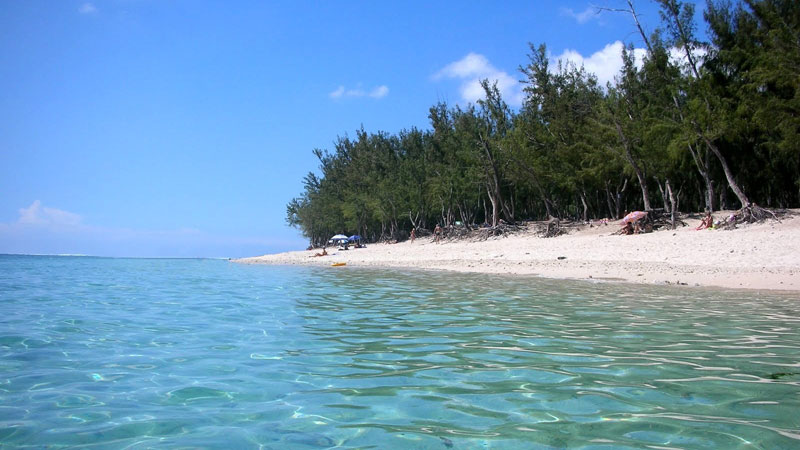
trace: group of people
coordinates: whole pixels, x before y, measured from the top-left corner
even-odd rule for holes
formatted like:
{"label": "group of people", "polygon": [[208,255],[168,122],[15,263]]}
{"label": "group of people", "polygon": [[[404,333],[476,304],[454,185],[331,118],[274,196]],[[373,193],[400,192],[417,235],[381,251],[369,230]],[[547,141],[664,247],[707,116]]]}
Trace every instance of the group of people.
{"label": "group of people", "polygon": [[[652,230],[648,229],[644,229],[650,224],[642,224],[643,220],[633,220],[627,221],[619,231],[618,233],[625,235],[638,234],[642,232],[648,232]],[[701,220],[700,224],[694,230],[713,229],[715,226],[711,212],[707,211],[705,215]]]}
{"label": "group of people", "polygon": [[639,227],[638,221],[634,227],[634,224],[630,221],[625,223],[619,233],[625,235],[637,234],[640,230],[640,225]]}
{"label": "group of people", "polygon": [[628,235],[652,232],[653,229],[651,223],[644,223],[643,219],[633,221],[627,221],[619,231],[617,234]]}
{"label": "group of people", "polygon": [[[434,242],[439,243],[443,235],[443,229],[438,223],[433,231],[434,237]],[[325,247],[323,247],[322,252],[318,252],[310,257],[318,257],[327,256],[328,254]],[[416,238],[416,228],[412,228],[409,236],[412,244]],[[355,248],[363,248],[366,246],[357,241],[354,245]],[[313,246],[309,245],[308,250],[312,250]],[[396,241],[388,243],[396,243]],[[346,251],[347,247],[344,248]]]}
{"label": "group of people", "polygon": [[[437,223],[436,227],[435,227],[433,232],[434,236],[434,242],[436,243],[440,242],[441,239],[443,235],[443,230],[441,226]],[[412,228],[412,229],[409,236],[411,244],[415,241],[416,237],[416,228]]]}

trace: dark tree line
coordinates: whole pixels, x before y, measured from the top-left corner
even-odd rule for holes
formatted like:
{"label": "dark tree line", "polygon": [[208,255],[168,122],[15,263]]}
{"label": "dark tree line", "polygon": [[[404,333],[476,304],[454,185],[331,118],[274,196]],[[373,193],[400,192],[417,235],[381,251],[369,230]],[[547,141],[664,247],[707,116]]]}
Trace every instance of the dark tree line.
{"label": "dark tree line", "polygon": [[623,50],[623,67],[613,83],[603,87],[584,69],[565,62],[551,68],[545,45],[531,46],[527,63],[520,67],[524,85],[524,103],[518,111],[509,108],[495,85],[483,80],[484,99],[465,107],[437,104],[429,109],[430,130],[409,129],[395,134],[358,130],[354,138],[339,137],[332,152],[316,150],[321,174],[308,173],[303,193],[287,205],[287,220],[318,246],[337,233],[359,234],[371,241],[404,238],[412,227],[424,229],[461,223],[465,226],[554,218],[592,219],[620,217],[626,210],[663,208],[668,213],[748,207],[752,201],[766,207],[786,208],[800,205],[800,2],[792,0],[709,1],[704,16],[711,42],[702,42],[696,37],[693,5],[675,0],[660,0],[662,29],[646,35],[630,0],[622,11],[630,14],[646,45],[646,56],[636,62],[632,46]]}

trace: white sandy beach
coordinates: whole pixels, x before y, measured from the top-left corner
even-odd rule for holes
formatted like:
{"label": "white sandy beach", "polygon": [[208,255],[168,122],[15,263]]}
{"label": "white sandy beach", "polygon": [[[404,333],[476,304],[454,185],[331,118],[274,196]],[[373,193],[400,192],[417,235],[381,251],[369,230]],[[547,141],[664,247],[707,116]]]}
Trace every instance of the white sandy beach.
{"label": "white sandy beach", "polygon": [[[764,290],[800,291],[800,215],[794,210],[794,215],[785,217],[779,222],[769,221],[761,224],[741,225],[736,230],[694,230],[700,220],[686,219],[687,227],[630,236],[612,234],[619,229],[618,221],[607,225],[582,226],[565,235],[553,238],[541,238],[536,235],[534,229],[509,236],[490,238],[484,241],[448,240],[436,243],[429,237],[393,244],[373,244],[361,249],[339,250],[328,248],[329,256],[312,257],[319,250],[289,252],[235,260],[242,263],[256,263],[330,266],[334,263],[346,263],[346,267],[332,267],[331,270],[347,270],[353,267],[368,266],[447,270],[469,272],[536,275],[551,278],[588,279],[654,284],[675,284]],[[715,214],[715,219],[728,215],[721,212]]]}

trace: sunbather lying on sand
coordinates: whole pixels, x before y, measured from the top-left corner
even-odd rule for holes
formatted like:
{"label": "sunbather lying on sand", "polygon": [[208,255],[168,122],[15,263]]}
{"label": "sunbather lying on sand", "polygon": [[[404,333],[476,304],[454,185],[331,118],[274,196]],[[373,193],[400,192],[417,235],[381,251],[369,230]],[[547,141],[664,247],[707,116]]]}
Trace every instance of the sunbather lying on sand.
{"label": "sunbather lying on sand", "polygon": [[328,254],[325,248],[323,248],[323,250],[320,254],[319,252],[309,257],[316,257],[327,256]]}

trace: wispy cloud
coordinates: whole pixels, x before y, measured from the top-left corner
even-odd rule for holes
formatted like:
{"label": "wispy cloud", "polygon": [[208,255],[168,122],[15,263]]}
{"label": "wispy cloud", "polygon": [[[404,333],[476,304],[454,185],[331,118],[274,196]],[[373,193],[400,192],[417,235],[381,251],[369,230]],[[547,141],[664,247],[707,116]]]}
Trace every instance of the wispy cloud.
{"label": "wispy cloud", "polygon": [[305,240],[298,237],[277,236],[268,238],[248,236],[230,236],[208,233],[198,229],[187,227],[169,230],[154,230],[99,226],[85,223],[81,215],[60,209],[45,206],[37,199],[29,206],[18,209],[18,218],[13,222],[0,223],[0,253],[53,254],[87,254],[105,256],[242,256],[262,254],[268,251],[283,251],[305,247]]}
{"label": "wispy cloud", "polygon": [[492,65],[484,55],[471,52],[460,60],[450,63],[433,75],[433,80],[451,79],[462,80],[459,89],[462,100],[473,103],[485,97],[485,93],[480,83],[483,79],[487,79],[492,83],[496,83],[504,99],[511,105],[518,106],[522,103],[522,89],[517,79]]}
{"label": "wispy cloud", "polygon": [[386,85],[382,85],[373,89],[368,95],[373,98],[382,98],[389,94],[389,89]]}
{"label": "wispy cloud", "polygon": [[387,96],[389,92],[389,88],[385,85],[381,85],[368,90],[366,90],[359,85],[357,87],[348,89],[340,85],[337,89],[329,93],[329,97],[333,99],[339,99],[348,97],[352,98],[367,97],[376,99],[380,99]]}
{"label": "wispy cloud", "polygon": [[90,2],[86,2],[81,5],[77,11],[81,14],[87,14],[85,15],[95,14],[98,12],[97,8],[91,3]]}
{"label": "wispy cloud", "polygon": [[72,227],[80,225],[82,219],[80,215],[70,212],[54,208],[44,207],[39,200],[35,200],[28,208],[19,208],[19,216],[18,223],[28,225],[41,225],[55,227]]}
{"label": "wispy cloud", "polygon": [[561,13],[566,16],[572,17],[574,19],[580,24],[584,24],[595,18],[599,17],[599,10],[593,6],[589,6],[581,12],[576,12],[570,8],[561,8]]}

